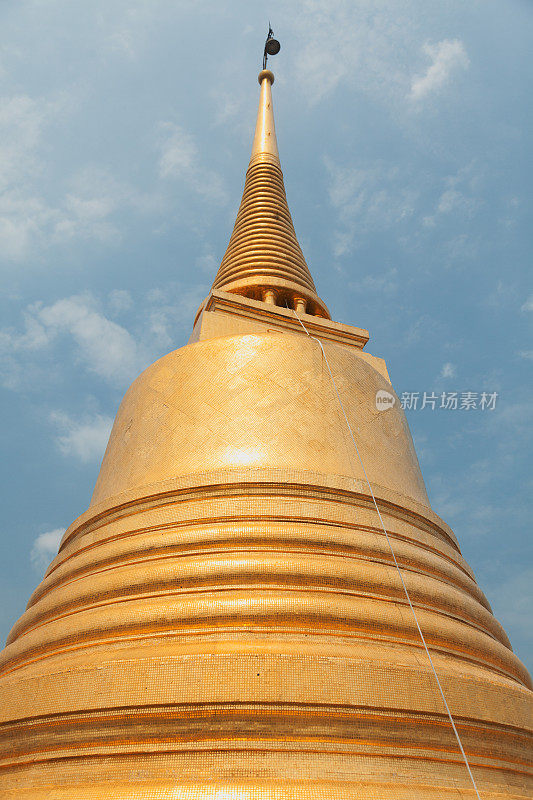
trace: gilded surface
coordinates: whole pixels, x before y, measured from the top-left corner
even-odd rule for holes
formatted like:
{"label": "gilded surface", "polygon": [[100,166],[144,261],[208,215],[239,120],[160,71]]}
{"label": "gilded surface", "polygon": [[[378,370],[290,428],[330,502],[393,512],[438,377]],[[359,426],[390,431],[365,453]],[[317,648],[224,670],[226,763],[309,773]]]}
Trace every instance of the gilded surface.
{"label": "gilded surface", "polygon": [[261,93],[258,117],[251,158],[247,173],[243,195],[231,239],[212,288],[235,292],[261,300],[267,291],[274,292],[268,298],[283,306],[287,301],[291,306],[298,297],[316,314],[329,318],[329,312],[317,295],[314,283],[297,240],[286,198],[276,141],[271,94],[272,73],[267,70],[261,73]]}
{"label": "gilded surface", "polygon": [[[369,340],[368,331],[350,325],[334,323],[325,318],[303,312],[296,315],[293,309],[275,304],[260,302],[231,293],[213,289],[197,315],[189,343],[238,334],[264,332],[289,332],[307,336],[307,332],[325,342],[333,342],[363,349]],[[376,369],[383,371],[388,381],[384,360],[369,356]],[[305,321],[305,329],[301,326]]]}
{"label": "gilded surface", "polygon": [[[130,488],[164,480],[168,475],[240,467],[283,467],[362,477],[319,345],[304,335],[265,333],[258,335],[227,336],[187,346],[157,361],[130,388],[118,413],[93,497],[94,503]],[[384,414],[376,409],[375,396],[378,389],[392,390],[389,382],[358,355],[358,351],[329,344],[325,348],[350,419],[357,429],[366,468],[372,480],[427,505],[427,497],[403,411],[398,404]],[[383,471],[382,452],[387,452],[388,468]]]}
{"label": "gilded surface", "polygon": [[[273,289],[264,299],[212,292],[198,317],[191,344],[160,359],[136,380],[126,395],[118,413],[90,507],[67,530],[59,552],[12,631],[0,660],[0,796],[9,800],[375,800],[437,800],[475,796],[339,406],[320,347],[299,330],[267,278],[256,275],[254,290]],[[376,390],[393,392],[383,360],[362,352],[368,333],[307,314],[305,320],[320,335],[394,549],[483,800],[524,799],[532,796],[531,737],[531,681],[464,559],[452,531],[430,508],[407,424],[398,403],[384,412],[375,409]],[[261,104],[268,100],[271,81],[263,78]],[[265,107],[259,132],[271,128]]]}

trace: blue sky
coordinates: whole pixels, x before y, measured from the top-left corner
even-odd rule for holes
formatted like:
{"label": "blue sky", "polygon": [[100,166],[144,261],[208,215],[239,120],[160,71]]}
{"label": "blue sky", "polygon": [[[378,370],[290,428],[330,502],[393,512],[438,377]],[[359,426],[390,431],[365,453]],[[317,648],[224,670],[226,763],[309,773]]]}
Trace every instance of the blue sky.
{"label": "blue sky", "polygon": [[533,6],[526,0],[440,0],[342,0],[257,3],[171,2],[167,0],[75,3],[64,0],[7,0],[0,8],[0,381],[3,505],[1,540],[0,633],[5,637],[56,550],[60,534],[88,505],[114,413],[129,382],[154,359],[186,343],[196,308],[207,293],[226,246],[238,206],[250,150],[258,98],[257,74],[269,15],[283,50],[272,62],[277,130],[288,198],[298,236],[319,291],[337,320],[370,329],[369,351],[386,359],[396,392],[498,392],[495,410],[422,408],[407,412],[433,508],[454,528],[464,553],[519,655],[532,670],[533,563],[528,508],[531,496],[532,345],[533,291],[531,284],[532,86],[530,48],[533,30]]}

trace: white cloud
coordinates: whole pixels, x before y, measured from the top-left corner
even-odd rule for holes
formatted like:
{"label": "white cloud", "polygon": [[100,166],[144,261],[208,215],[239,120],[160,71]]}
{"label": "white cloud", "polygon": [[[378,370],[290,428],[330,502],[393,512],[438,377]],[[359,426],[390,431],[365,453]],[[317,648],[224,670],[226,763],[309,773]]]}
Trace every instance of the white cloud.
{"label": "white cloud", "polygon": [[150,333],[160,348],[168,349],[176,346],[176,331],[185,326],[190,327],[200,304],[207,295],[210,287],[206,284],[198,284],[185,291],[180,292],[177,297],[172,303],[168,302],[168,292],[156,288],[150,291],[147,300],[153,307],[149,312],[148,320]]}
{"label": "white cloud", "polygon": [[423,218],[422,222],[425,227],[434,227],[445,216],[455,214],[455,219],[460,215],[462,219],[471,219],[481,207],[484,202],[481,198],[483,190],[482,186],[484,177],[475,160],[444,179],[444,189],[441,193],[436,204],[434,213]]}
{"label": "white cloud", "polygon": [[30,559],[33,567],[40,572],[44,571],[56,555],[62,538],[65,532],[64,528],[59,528],[40,534],[34,541],[30,554]]}
{"label": "white cloud", "polygon": [[132,60],[136,57],[134,38],[131,31],[127,30],[123,30],[121,31],[117,31],[111,34],[108,39],[108,46],[110,51],[125,55]]}
{"label": "white cloud", "polygon": [[446,362],[443,366],[441,370],[440,377],[443,378],[454,378],[457,374],[457,370],[455,365],[450,362]]}
{"label": "white cloud", "polygon": [[498,280],[495,286],[492,286],[490,291],[483,300],[483,304],[490,308],[496,308],[500,309],[507,308],[511,308],[516,309],[518,298],[518,294],[517,287],[509,281]]}
{"label": "white cloud", "polygon": [[533,406],[529,401],[529,397],[526,393],[524,402],[519,401],[514,403],[510,402],[504,403],[500,402],[498,409],[498,413],[487,417],[490,428],[494,433],[505,434],[509,437],[520,438],[523,445],[530,438],[533,427]]}
{"label": "white cloud", "polygon": [[127,208],[144,214],[156,210],[159,202],[157,196],[146,195],[128,184],[120,182],[107,170],[95,164],[91,164],[80,169],[69,181],[69,190],[61,201],[61,206],[53,230],[52,241],[59,242],[66,241],[75,237],[100,241],[106,243],[120,240],[121,235],[118,215]]}
{"label": "white cloud", "polygon": [[469,197],[459,190],[450,188],[445,190],[439,198],[434,215],[423,217],[423,223],[425,227],[434,227],[439,215],[446,215],[455,212],[459,212],[465,217],[471,217],[474,211],[478,208],[479,204],[477,201]]}
{"label": "white cloud", "polygon": [[433,61],[423,76],[413,78],[410,93],[410,98],[416,101],[420,100],[443,87],[449,80],[454,72],[461,68],[466,69],[470,63],[463,44],[459,39],[445,39],[435,44],[425,43],[423,50]]}
{"label": "white cloud", "polygon": [[[200,283],[184,288],[181,284],[171,283],[162,288],[156,288],[143,295],[141,303],[125,290],[113,290],[106,298],[104,314],[103,304],[90,292],[61,299],[47,306],[40,302],[29,305],[23,312],[23,324],[19,329],[9,328],[0,329],[0,384],[11,389],[36,391],[50,376],[57,377],[64,366],[72,373],[72,366],[66,364],[64,354],[57,358],[57,348],[67,343],[74,361],[84,370],[97,375],[113,386],[123,387],[136,378],[143,369],[167,351],[173,349],[191,326],[196,310],[209,291],[209,283]],[[133,327],[135,336],[127,328],[110,318],[115,315],[122,315]],[[135,314],[128,313],[135,305],[137,310]]]}
{"label": "white cloud", "polygon": [[129,310],[134,306],[134,302],[130,292],[123,289],[115,289],[110,292],[108,296],[108,305],[112,312],[119,314]]}
{"label": "white cloud", "polygon": [[[109,319],[99,310],[97,300],[89,293],[61,299],[48,306],[38,302],[29,306],[24,313],[24,329],[21,333],[10,329],[0,330],[0,357],[3,362],[2,376],[4,385],[15,389],[17,372],[16,359],[26,358],[32,353],[48,347],[60,336],[69,338],[75,345],[75,358],[88,370],[115,385],[123,385],[133,380],[150,361],[150,351],[143,345],[138,343],[124,327]],[[127,300],[126,296],[120,294],[119,299],[123,305]]]}
{"label": "white cloud", "polygon": [[37,350],[49,344],[50,337],[44,326],[41,323],[33,314],[33,306],[29,306],[29,311],[24,312],[25,329],[23,333],[18,334],[11,329],[5,329],[0,331],[0,352],[6,353],[7,351],[16,352],[22,350]]}
{"label": "white cloud", "polygon": [[533,295],[531,295],[523,304],[521,307],[521,310],[527,312],[533,312]]}
{"label": "white cloud", "polygon": [[328,171],[330,180],[328,192],[331,205],[337,209],[341,227],[334,234],[334,253],[338,258],[350,252],[357,236],[372,231],[386,230],[407,220],[413,215],[418,192],[404,185],[397,169],[378,163],[369,169],[362,169],[335,164],[330,158],[325,158],[325,164]]}
{"label": "white cloud", "polygon": [[180,127],[172,123],[167,122],[159,124],[162,135],[160,146],[161,152],[159,164],[159,173],[161,177],[181,177],[189,172],[195,167],[198,156],[197,146],[191,136]]}
{"label": "white cloud", "polygon": [[418,317],[412,316],[410,324],[407,326],[403,341],[404,345],[411,345],[425,339],[434,338],[442,336],[443,326],[442,322],[433,315],[423,314]]}
{"label": "white cloud", "polygon": [[[100,56],[105,58],[112,54],[118,57],[124,57],[133,61],[139,59],[145,51],[147,40],[150,41],[154,23],[166,19],[168,24],[169,15],[173,10],[178,16],[183,7],[183,2],[176,4],[171,4],[162,12],[160,3],[156,6],[150,3],[146,4],[138,3],[108,3],[100,4],[100,9],[95,16],[99,31],[99,43],[101,47]],[[176,25],[177,21],[175,17],[171,25]]]}
{"label": "white cloud", "polygon": [[119,212],[129,209],[145,215],[163,207],[161,199],[156,193],[147,195],[128,185],[120,183],[106,170],[94,164],[86,165],[67,178],[67,191],[57,194],[57,186],[61,187],[65,181],[54,176],[52,180],[47,173],[53,163],[50,158],[50,134],[48,129],[57,123],[58,118],[74,106],[73,98],[63,91],[52,99],[43,97],[35,99],[25,95],[18,95],[0,98],[0,248],[4,261],[22,261],[31,254],[37,256],[47,247],[63,243],[76,237],[108,243],[120,240]]}
{"label": "white cloud", "polygon": [[220,263],[220,259],[217,259],[211,250],[207,250],[204,254],[196,259],[196,263],[200,270],[212,278],[216,275]]}
{"label": "white cloud", "polygon": [[227,203],[227,194],[220,176],[212,171],[205,168],[200,162],[198,149],[193,137],[180,126],[172,122],[161,122],[158,126],[158,146],[160,153],[158,168],[160,177],[166,179],[177,179],[185,182],[188,187],[204,198],[221,205]]}
{"label": "white cloud", "polygon": [[408,72],[398,59],[398,53],[411,53],[418,33],[417,18],[410,7],[393,0],[383,0],[378,4],[370,0],[302,0],[293,11],[288,3],[284,25],[289,28],[294,45],[292,49],[295,75],[290,81],[299,86],[311,106],[333,92],[341,82],[354,86],[360,91],[371,94],[373,98],[397,104],[399,97],[408,90]]}
{"label": "white cloud", "polygon": [[110,417],[98,414],[92,417],[87,417],[80,420],[75,420],[63,412],[57,411],[50,414],[50,421],[59,429],[60,433],[56,439],[56,444],[63,455],[76,458],[85,463],[93,461],[99,461],[103,456],[110,434],[113,422]]}
{"label": "white cloud", "polygon": [[0,247],[3,259],[11,261],[20,261],[27,256],[35,240],[39,238],[43,230],[59,223],[61,216],[58,211],[50,207],[40,198],[26,195],[19,189],[5,191],[0,197]]}
{"label": "white cloud", "polygon": [[389,294],[394,294],[398,288],[398,269],[392,268],[385,273],[374,275],[369,275],[363,276],[355,283],[349,283],[350,289],[359,293],[364,293],[370,291]]}
{"label": "white cloud", "polygon": [[[448,474],[440,472],[426,475],[431,490],[432,506],[452,527],[457,526],[456,534],[466,542],[476,537],[485,537],[487,542],[501,542],[501,531],[514,524],[527,524],[525,517],[527,512],[523,502],[523,477],[516,465],[523,464],[525,468],[531,447],[531,434],[533,418],[533,410],[526,396],[513,404],[511,396],[499,393],[494,411],[477,411],[478,417],[469,416],[468,422],[460,417],[462,412],[456,411],[456,431],[446,440],[441,440],[440,449],[445,456],[447,447],[458,468]],[[508,502],[502,502],[502,475],[514,474],[515,493]],[[500,389],[497,385],[485,383],[489,391]],[[484,450],[485,456],[478,457]]]}
{"label": "white cloud", "polygon": [[[250,122],[246,117],[244,97],[238,86],[232,86],[232,91],[222,88],[216,90],[211,93],[211,99],[215,109],[214,124],[218,126],[228,124],[231,120],[232,129],[238,127],[241,131],[249,133],[249,126]],[[225,83],[228,77],[225,76]]]}
{"label": "white cloud", "polygon": [[83,220],[92,220],[106,218],[115,208],[117,203],[116,198],[109,194],[98,196],[81,197],[70,194],[66,195],[66,204],[76,218]]}
{"label": "white cloud", "polygon": [[37,149],[41,142],[42,134],[52,106],[44,101],[38,101],[26,95],[15,95],[0,98],[0,190],[5,191],[12,183],[18,183],[37,169],[41,169],[41,164],[36,158]]}
{"label": "white cloud", "polygon": [[43,198],[36,187],[37,181],[46,170],[46,161],[43,155],[44,135],[48,128],[73,102],[67,93],[59,93],[52,99],[41,97],[36,99],[23,94],[0,97],[0,249],[5,260],[20,261],[27,255],[34,240],[38,240],[45,230],[51,231],[62,218],[62,212]]}
{"label": "white cloud", "polygon": [[114,383],[121,383],[134,378],[145,364],[145,360],[132,336],[124,327],[110,320],[96,308],[95,299],[89,294],[62,299],[49,306],[41,307],[37,305],[33,307],[35,316],[50,336],[62,333],[71,336],[77,345],[78,358],[85,363],[89,370]]}
{"label": "white cloud", "polygon": [[20,388],[21,384],[27,376],[26,363],[38,351],[48,346],[50,342],[50,334],[31,311],[25,310],[24,315],[24,329],[22,334],[10,328],[0,329],[0,382],[5,388],[14,389]]}

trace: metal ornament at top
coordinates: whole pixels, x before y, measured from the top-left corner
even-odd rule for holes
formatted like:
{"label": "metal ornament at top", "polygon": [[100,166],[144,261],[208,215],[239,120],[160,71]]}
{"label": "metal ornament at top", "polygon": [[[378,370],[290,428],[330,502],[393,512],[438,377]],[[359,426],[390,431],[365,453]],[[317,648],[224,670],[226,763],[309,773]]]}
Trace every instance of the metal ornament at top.
{"label": "metal ornament at top", "polygon": [[263,70],[265,70],[267,66],[267,60],[269,55],[275,55],[279,53],[281,46],[279,41],[274,38],[273,31],[269,23],[269,29],[264,49]]}

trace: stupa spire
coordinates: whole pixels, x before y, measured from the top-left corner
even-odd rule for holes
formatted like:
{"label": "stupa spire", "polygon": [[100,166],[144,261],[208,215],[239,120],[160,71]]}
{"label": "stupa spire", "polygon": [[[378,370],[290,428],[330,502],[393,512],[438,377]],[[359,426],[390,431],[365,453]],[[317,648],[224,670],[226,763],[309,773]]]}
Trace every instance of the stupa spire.
{"label": "stupa spire", "polygon": [[274,82],[274,74],[267,68],[268,56],[278,54],[281,47],[279,41],[275,39],[272,28],[269,22],[269,28],[264,48],[262,70],[259,74],[258,79],[261,88],[259,106],[250,164],[256,159],[262,160],[271,156],[275,164],[280,165],[277,144],[273,111],[271,86]]}
{"label": "stupa spire", "polygon": [[272,93],[271,87],[274,82],[274,75],[270,70],[264,69],[258,74],[258,80],[261,87],[255,134],[253,142],[250,163],[249,167],[257,160],[268,160],[269,155],[276,165],[280,167],[279,153],[278,151],[273,110]]}
{"label": "stupa spire", "polygon": [[315,285],[297,239],[287,201],[277,145],[272,97],[273,72],[263,68],[258,77],[261,88],[255,134],[241,202],[232,234],[212,288],[242,295],[273,304],[295,308],[313,315],[330,318],[327,308],[317,294]]}

